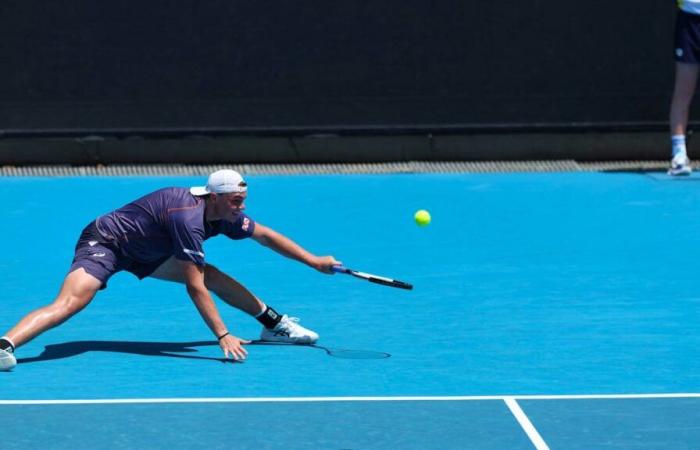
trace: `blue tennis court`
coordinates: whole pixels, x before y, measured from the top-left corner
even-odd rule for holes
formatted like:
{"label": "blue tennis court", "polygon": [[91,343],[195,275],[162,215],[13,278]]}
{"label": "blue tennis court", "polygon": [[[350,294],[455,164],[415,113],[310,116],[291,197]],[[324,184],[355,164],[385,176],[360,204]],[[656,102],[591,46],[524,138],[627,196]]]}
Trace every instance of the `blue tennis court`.
{"label": "blue tennis court", "polygon": [[[350,267],[412,282],[413,292],[388,288],[341,275],[327,276],[278,255],[250,240],[233,242],[221,236],[206,242],[207,260],[240,281],[279,311],[297,317],[321,335],[319,346],[251,345],[244,363],[224,362],[218,345],[180,285],[118,273],[85,311],[18,350],[16,370],[1,374],[0,415],[6,430],[13,430],[2,448],[306,448],[351,449],[385,448],[574,449],[700,449],[700,295],[695,251],[700,245],[700,178],[671,179],[660,173],[540,173],[472,174],[431,174],[249,176],[248,214],[255,220],[285,234],[316,254],[331,254]],[[3,313],[0,326],[3,332],[29,311],[51,301],[67,271],[80,230],[92,219],[160,187],[202,184],[202,177],[121,177],[11,178],[0,178],[0,200],[4,203]],[[261,329],[255,320],[218,302],[220,313],[235,335],[256,340]],[[416,227],[412,213],[423,208],[432,212],[432,225]],[[361,359],[338,357],[340,349],[363,351]]]}

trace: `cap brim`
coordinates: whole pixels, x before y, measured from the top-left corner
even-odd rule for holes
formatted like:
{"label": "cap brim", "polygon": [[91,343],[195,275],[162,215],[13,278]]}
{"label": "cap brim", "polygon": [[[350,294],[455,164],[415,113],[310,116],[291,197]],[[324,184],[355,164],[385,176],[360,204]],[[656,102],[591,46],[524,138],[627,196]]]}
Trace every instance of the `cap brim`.
{"label": "cap brim", "polygon": [[190,192],[192,195],[199,196],[207,195],[210,193],[206,188],[205,186],[196,186],[190,188]]}

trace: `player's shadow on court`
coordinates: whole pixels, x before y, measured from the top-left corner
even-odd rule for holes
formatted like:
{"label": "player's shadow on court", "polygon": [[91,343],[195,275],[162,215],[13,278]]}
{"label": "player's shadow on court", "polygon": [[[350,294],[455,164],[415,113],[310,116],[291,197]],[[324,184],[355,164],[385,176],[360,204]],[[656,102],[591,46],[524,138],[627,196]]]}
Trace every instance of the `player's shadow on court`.
{"label": "player's shadow on court", "polygon": [[[215,361],[223,363],[231,363],[242,362],[231,359],[192,355],[198,352],[197,347],[219,346],[217,341],[169,342],[110,341],[74,341],[64,343],[47,345],[42,353],[34,357],[18,358],[17,363],[22,364],[68,358],[90,352],[105,352],[122,353],[147,356],[169,357]],[[284,346],[302,348],[313,348],[323,350],[330,356],[346,359],[382,359],[390,357],[389,353],[371,351],[339,349],[331,349],[317,345],[299,345],[253,341],[246,346]]]}
{"label": "player's shadow on court", "polygon": [[192,355],[198,351],[195,347],[218,346],[217,341],[169,342],[110,341],[74,341],[64,343],[47,345],[42,353],[38,356],[25,358],[18,358],[17,362],[21,364],[68,358],[90,352],[104,352],[123,353],[147,356],[156,356],[217,361],[223,363],[236,361],[231,359]]}

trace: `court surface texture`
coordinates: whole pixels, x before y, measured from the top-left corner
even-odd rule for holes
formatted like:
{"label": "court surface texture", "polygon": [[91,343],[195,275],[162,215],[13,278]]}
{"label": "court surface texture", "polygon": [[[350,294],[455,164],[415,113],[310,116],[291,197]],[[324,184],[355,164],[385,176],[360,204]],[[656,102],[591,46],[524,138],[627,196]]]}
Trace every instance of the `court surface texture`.
{"label": "court surface texture", "polygon": [[[5,432],[0,448],[131,448],[450,449],[700,449],[700,279],[695,255],[700,247],[700,177],[677,179],[652,173],[549,173],[248,176],[247,213],[256,221],[277,230],[318,255],[333,255],[348,267],[414,283],[414,291],[388,288],[343,275],[326,275],[281,256],[251,240],[233,241],[221,236],[205,242],[206,261],[233,276],[269,304],[321,334],[318,347],[251,344],[245,363],[224,362],[222,352],[181,285],[118,273],[83,312],[17,350],[19,364],[12,372],[0,373],[0,414]],[[202,185],[206,177],[0,177],[0,198],[3,204],[2,312],[0,333],[12,327],[24,314],[53,300],[68,269],[79,233],[90,220],[160,187]],[[234,335],[257,340],[261,328],[255,320],[217,300],[222,317]],[[427,208],[434,219],[427,228],[414,225],[413,212]]]}

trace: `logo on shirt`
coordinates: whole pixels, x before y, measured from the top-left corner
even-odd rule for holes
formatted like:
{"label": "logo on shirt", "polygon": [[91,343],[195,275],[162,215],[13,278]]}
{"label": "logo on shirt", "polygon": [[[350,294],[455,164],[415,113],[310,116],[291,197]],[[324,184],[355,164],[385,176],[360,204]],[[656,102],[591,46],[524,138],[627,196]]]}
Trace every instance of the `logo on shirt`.
{"label": "logo on shirt", "polygon": [[184,248],[183,247],[183,252],[187,254],[194,255],[198,256],[203,257],[205,256],[203,252],[201,252]]}
{"label": "logo on shirt", "polygon": [[94,253],[90,256],[97,257],[104,257],[106,254],[103,252],[96,252],[98,253]]}
{"label": "logo on shirt", "polygon": [[677,57],[682,57],[684,52],[683,53],[683,49],[679,48],[676,48],[675,52]]}
{"label": "logo on shirt", "polygon": [[250,221],[249,218],[244,218],[243,224],[242,226],[242,230],[244,231],[248,231],[250,225]]}
{"label": "logo on shirt", "polygon": [[99,242],[97,241],[89,241],[88,243],[91,247],[96,245]]}

